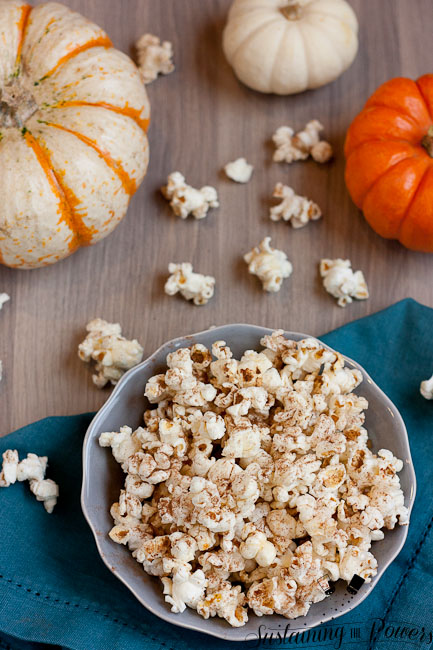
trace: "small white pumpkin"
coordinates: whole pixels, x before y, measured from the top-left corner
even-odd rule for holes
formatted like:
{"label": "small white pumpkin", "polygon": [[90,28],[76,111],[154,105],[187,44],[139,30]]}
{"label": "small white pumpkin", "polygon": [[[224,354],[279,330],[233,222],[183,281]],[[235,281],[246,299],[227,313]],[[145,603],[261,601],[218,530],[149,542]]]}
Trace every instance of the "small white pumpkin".
{"label": "small white pumpkin", "polygon": [[355,13],[346,0],[234,0],[230,10],[223,36],[223,46],[226,57],[240,80],[249,87],[262,92],[283,95],[296,93],[324,85],[336,79],[350,66],[356,55],[358,47],[358,23]]}
{"label": "small white pumpkin", "polygon": [[17,268],[33,268],[51,264],[74,252],[78,247],[94,244],[112,231],[126,213],[130,197],[142,181],[148,164],[148,144],[146,133],[150,110],[148,99],[138,69],[126,55],[114,49],[108,37],[101,28],[61,4],[50,2],[32,8],[23,0],[0,0],[0,263]]}

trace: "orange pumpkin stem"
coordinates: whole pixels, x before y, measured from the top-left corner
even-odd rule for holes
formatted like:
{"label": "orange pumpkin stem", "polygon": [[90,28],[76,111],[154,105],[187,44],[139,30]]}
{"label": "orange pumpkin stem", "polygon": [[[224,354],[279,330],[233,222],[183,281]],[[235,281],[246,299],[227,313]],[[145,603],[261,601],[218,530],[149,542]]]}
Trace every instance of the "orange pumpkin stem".
{"label": "orange pumpkin stem", "polygon": [[422,145],[425,149],[430,157],[433,158],[433,125],[431,126],[430,126],[428,130],[427,135],[424,136],[421,143]]}
{"label": "orange pumpkin stem", "polygon": [[294,21],[299,19],[301,14],[301,8],[299,4],[296,0],[291,0],[287,6],[281,8],[280,10],[284,17],[288,20]]}
{"label": "orange pumpkin stem", "polygon": [[18,78],[14,78],[9,84],[5,85],[2,91],[0,91],[0,126],[5,127],[13,127],[22,128],[27,120],[39,109],[32,95],[21,83]]}

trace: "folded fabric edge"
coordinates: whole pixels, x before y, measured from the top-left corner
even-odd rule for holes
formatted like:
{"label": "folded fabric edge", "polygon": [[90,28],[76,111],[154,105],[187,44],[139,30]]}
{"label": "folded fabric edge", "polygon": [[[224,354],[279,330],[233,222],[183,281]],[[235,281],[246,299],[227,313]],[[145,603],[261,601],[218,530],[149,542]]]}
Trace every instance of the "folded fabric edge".
{"label": "folded fabric edge", "polygon": [[78,414],[48,416],[27,424],[9,433],[4,436],[0,436],[0,446],[3,447],[2,441],[6,439],[11,435],[20,435],[25,434],[27,430],[39,425],[43,423],[55,422],[59,422],[74,419],[84,419],[88,418],[88,425],[96,414],[96,411],[91,412],[77,413]]}
{"label": "folded fabric edge", "polygon": [[426,310],[433,312],[433,308],[430,307],[419,302],[412,298],[408,297],[401,300],[389,306],[367,315],[368,316],[362,316],[334,329],[320,335],[316,338],[322,339],[333,335],[350,326],[353,326],[367,320],[387,313],[407,305],[414,305]]}

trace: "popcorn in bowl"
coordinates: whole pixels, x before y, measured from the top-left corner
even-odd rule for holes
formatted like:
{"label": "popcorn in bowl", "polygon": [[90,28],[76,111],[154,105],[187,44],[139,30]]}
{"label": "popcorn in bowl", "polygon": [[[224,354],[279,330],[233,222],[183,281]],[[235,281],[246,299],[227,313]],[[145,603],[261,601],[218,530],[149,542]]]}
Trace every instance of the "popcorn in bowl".
{"label": "popcorn in bowl", "polygon": [[340,579],[350,583],[355,576],[369,583],[378,570],[371,543],[384,537],[384,530],[409,521],[398,476],[403,464],[390,451],[382,449],[376,454],[371,451],[363,417],[368,401],[353,392],[363,379],[360,370],[346,367],[342,357],[311,338],[297,341],[285,339],[281,330],[261,338],[262,351],[247,350],[238,361],[224,341],[214,341],[211,350],[199,343],[167,354],[167,370],[149,379],[144,393],[152,406],[144,412],[144,425],[134,431],[126,426],[117,431],[100,434],[100,445],[111,447],[126,476],[118,501],[112,505],[111,513],[115,524],[109,535],[113,541],[126,545],[147,573],[162,579],[165,598],[174,613],[193,607],[204,618],[219,616],[236,628],[246,624],[250,609],[257,615],[279,614],[291,619],[306,615],[312,604],[325,599],[332,589],[325,586]]}

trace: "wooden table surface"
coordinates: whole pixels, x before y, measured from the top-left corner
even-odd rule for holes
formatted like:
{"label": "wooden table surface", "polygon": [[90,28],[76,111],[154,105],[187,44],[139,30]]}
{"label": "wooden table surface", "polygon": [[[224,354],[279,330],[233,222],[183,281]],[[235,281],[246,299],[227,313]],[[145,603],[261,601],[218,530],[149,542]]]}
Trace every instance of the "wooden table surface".
{"label": "wooden table surface", "polygon": [[[77,358],[77,345],[84,337],[86,323],[95,316],[122,323],[126,336],[139,338],[147,355],[167,339],[225,323],[246,322],[319,334],[379,310],[408,295],[433,307],[433,256],[408,252],[398,244],[381,239],[368,226],[350,200],[344,184],[343,142],[348,125],[375,87],[393,76],[416,77],[431,70],[431,36],[433,29],[432,0],[350,0],[360,20],[360,51],[353,65],[339,80],[321,89],[291,97],[262,96],[238,84],[221,51],[221,34],[230,0],[67,0],[66,4],[103,26],[117,47],[128,53],[139,35],[148,31],[174,42],[176,72],[147,86],[152,106],[150,134],[151,160],[147,177],[132,200],[127,216],[114,233],[96,246],[82,250],[53,267],[25,272],[0,267],[0,289],[12,297],[0,313],[0,357],[3,361],[3,379],[0,385],[0,435],[48,415],[70,414],[98,409],[110,393],[93,387],[90,368]],[[300,128],[313,117],[321,120],[335,149],[335,162],[324,167],[309,161],[288,166],[272,162],[271,135],[283,123]],[[179,169],[193,186],[214,185],[218,189],[221,206],[202,221],[177,219],[158,192],[169,172]],[[350,257],[354,268],[363,270],[370,289],[371,299],[342,308],[323,290],[317,269],[320,257]],[[268,234],[274,246],[286,251],[295,269],[278,294],[265,294],[256,278],[248,274],[242,255]],[[325,218],[300,230],[268,220],[270,200],[275,182],[283,181],[319,203]],[[163,289],[169,261],[191,261],[197,271],[216,276],[216,294],[207,306],[199,307],[165,295]],[[243,155],[255,165],[253,180],[245,186],[227,180],[220,171],[225,163]]]}

